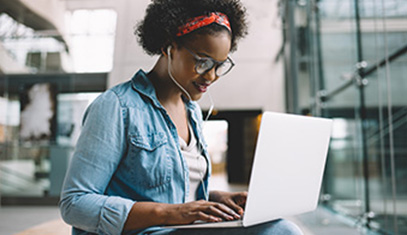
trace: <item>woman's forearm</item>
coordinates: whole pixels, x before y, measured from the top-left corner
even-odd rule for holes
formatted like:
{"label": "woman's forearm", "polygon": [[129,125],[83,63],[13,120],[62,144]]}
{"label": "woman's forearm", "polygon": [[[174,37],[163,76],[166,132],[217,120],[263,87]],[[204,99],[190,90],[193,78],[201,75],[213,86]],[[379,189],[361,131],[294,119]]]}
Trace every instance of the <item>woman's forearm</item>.
{"label": "woman's forearm", "polygon": [[168,208],[168,204],[159,203],[153,202],[135,202],[130,212],[124,225],[124,230],[134,230],[153,226],[166,224],[169,212]]}

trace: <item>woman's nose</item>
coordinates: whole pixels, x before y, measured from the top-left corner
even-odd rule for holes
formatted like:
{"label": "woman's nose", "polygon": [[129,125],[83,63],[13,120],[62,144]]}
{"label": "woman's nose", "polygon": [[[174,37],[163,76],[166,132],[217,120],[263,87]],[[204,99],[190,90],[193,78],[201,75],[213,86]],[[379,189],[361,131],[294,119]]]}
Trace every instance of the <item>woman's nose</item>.
{"label": "woman's nose", "polygon": [[216,74],[216,67],[213,68],[205,73],[203,77],[208,81],[211,82],[215,81],[218,77]]}

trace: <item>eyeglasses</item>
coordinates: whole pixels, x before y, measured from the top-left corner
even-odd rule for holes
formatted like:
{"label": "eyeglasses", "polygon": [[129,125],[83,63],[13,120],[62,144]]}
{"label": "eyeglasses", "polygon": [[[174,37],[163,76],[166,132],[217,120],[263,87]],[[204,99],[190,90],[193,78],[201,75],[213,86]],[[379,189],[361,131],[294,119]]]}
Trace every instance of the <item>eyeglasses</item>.
{"label": "eyeglasses", "polygon": [[233,68],[235,64],[234,63],[230,57],[223,61],[218,61],[213,59],[209,57],[201,57],[196,54],[189,49],[184,46],[184,47],[195,59],[196,60],[195,65],[195,72],[201,75],[206,73],[211,70],[215,67],[215,73],[218,77],[222,76],[226,74]]}

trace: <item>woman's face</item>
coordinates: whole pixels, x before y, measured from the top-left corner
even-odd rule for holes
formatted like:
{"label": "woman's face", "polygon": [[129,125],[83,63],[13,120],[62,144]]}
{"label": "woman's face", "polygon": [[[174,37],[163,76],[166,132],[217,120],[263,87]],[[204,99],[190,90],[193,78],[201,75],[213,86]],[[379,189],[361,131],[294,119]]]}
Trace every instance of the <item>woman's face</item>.
{"label": "woman's face", "polygon": [[225,61],[228,57],[230,51],[231,43],[230,35],[226,32],[220,32],[213,35],[205,34],[201,35],[197,35],[194,39],[187,42],[182,46],[174,46],[171,50],[171,72],[173,76],[177,81],[189,94],[193,100],[198,100],[208,90],[209,86],[219,78],[215,73],[215,67],[203,74],[198,74],[195,69],[196,59],[193,54],[203,58],[210,58],[217,61]]}

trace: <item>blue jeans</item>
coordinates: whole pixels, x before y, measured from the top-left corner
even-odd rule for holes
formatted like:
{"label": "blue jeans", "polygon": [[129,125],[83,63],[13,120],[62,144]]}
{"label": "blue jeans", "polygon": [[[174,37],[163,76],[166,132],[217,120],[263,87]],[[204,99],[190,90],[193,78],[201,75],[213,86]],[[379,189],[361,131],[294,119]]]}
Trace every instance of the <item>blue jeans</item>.
{"label": "blue jeans", "polygon": [[199,229],[167,229],[156,231],[149,234],[156,235],[187,235],[191,234],[196,235],[251,235],[249,234],[258,235],[267,235],[271,234],[276,235],[303,235],[302,231],[299,229],[297,225],[287,220],[281,219],[249,227],[223,228]]}

